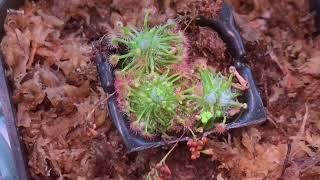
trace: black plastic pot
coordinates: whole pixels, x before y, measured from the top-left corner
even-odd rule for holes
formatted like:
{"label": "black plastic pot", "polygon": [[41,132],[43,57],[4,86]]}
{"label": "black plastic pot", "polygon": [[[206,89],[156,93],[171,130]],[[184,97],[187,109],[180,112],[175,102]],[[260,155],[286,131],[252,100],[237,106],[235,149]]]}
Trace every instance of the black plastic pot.
{"label": "black plastic pot", "polygon": [[[225,3],[221,12],[220,17],[216,20],[210,20],[200,16],[197,20],[199,26],[205,26],[217,32],[227,45],[229,51],[233,58],[233,63],[237,70],[248,82],[250,87],[245,93],[246,101],[248,106],[247,110],[231,123],[227,124],[227,129],[231,129],[243,127],[261,123],[266,120],[266,112],[252,73],[250,69],[243,61],[245,57],[245,51],[242,39],[235,25],[231,7]],[[191,138],[189,137],[184,137],[170,141],[166,141],[162,139],[154,140],[149,140],[142,137],[131,132],[124,114],[120,112],[117,106],[116,97],[114,93],[114,81],[113,68],[108,62],[109,55],[117,52],[117,50],[108,47],[107,52],[96,49],[95,54],[95,59],[97,68],[102,86],[107,94],[113,94],[108,101],[108,110],[114,125],[118,130],[129,152],[138,151],[157,147],[168,144],[174,143],[178,141],[185,141]],[[206,136],[212,132],[206,132]]]}

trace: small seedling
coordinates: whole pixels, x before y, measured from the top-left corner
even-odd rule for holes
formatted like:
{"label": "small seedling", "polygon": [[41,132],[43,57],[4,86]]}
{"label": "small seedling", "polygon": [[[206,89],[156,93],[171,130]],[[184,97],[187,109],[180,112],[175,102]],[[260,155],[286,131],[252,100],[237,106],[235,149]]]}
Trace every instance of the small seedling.
{"label": "small seedling", "polygon": [[200,113],[201,121],[204,125],[210,122],[215,122],[217,120],[222,118],[222,123],[225,124],[228,114],[228,110],[232,108],[238,108],[245,107],[245,104],[238,102],[236,98],[239,94],[233,91],[231,87],[232,87],[232,83],[233,75],[231,75],[227,78],[220,74],[213,73],[206,69],[202,69],[200,72],[201,79],[203,92],[203,96],[199,100],[200,105],[201,109]]}
{"label": "small seedling", "polygon": [[170,21],[163,25],[158,26],[150,28],[148,24],[148,13],[147,13],[144,20],[144,28],[140,31],[135,28],[129,27],[124,27],[120,37],[116,37],[112,39],[112,44],[116,45],[121,44],[127,47],[127,53],[120,55],[113,55],[112,58],[113,62],[120,62],[124,66],[122,71],[126,71],[130,70],[145,73],[161,72],[162,68],[167,68],[168,65],[175,64],[182,62],[184,55],[184,44],[185,38],[182,32],[176,31],[176,25],[174,22]]}
{"label": "small seedling", "polygon": [[129,113],[136,115],[136,121],[132,122],[131,127],[135,130],[139,131],[142,130],[142,134],[147,133],[155,134],[156,133],[163,133],[172,125],[172,121],[176,114],[176,109],[179,105],[180,100],[176,92],[178,85],[177,81],[180,77],[178,75],[174,75],[168,76],[168,74],[159,75],[155,73],[144,77],[136,87],[131,87],[131,88],[127,97],[127,101],[129,102]]}

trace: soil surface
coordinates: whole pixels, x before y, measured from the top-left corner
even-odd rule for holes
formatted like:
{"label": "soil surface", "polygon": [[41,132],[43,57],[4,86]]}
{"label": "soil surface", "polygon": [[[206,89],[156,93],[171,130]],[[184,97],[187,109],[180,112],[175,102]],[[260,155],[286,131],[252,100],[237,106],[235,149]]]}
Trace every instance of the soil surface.
{"label": "soil surface", "polygon": [[[172,18],[179,22],[189,40],[189,56],[191,60],[206,59],[219,71],[226,72],[232,60],[224,44],[217,34],[206,28],[198,28],[193,21],[197,14],[215,18],[221,9],[221,1],[177,0],[161,0],[157,1],[141,0],[49,0],[43,1],[28,2],[19,11],[10,11],[5,24],[6,35],[2,41],[1,47],[6,59],[7,75],[14,89],[13,96],[17,109],[18,126],[27,150],[28,163],[31,176],[35,179],[145,179],[148,173],[168,152],[169,147],[128,154],[122,141],[108,116],[106,104],[107,97],[101,88],[94,63],[91,59],[91,43],[104,35],[114,34],[124,25],[141,26],[146,10],[152,10],[151,23],[155,25]],[[212,136],[204,149],[208,150],[198,160],[192,160],[186,143],[180,143],[167,158],[166,165],[170,170],[172,179],[316,179],[320,178],[320,92],[320,37],[315,35],[313,13],[309,11],[308,0],[265,0],[255,1],[229,0],[235,10],[234,16],[244,38],[247,52],[246,63],[252,67],[262,94],[265,105],[268,111],[268,121],[261,125],[230,131],[224,135]]]}

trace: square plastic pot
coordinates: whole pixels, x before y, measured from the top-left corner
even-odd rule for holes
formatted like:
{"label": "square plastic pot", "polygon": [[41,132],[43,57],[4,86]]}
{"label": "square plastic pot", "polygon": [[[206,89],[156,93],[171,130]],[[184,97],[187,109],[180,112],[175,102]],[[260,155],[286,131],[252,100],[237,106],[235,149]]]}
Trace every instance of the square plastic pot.
{"label": "square plastic pot", "polygon": [[[197,20],[199,26],[205,26],[218,33],[227,46],[229,51],[233,58],[233,64],[237,70],[249,83],[249,88],[245,93],[246,102],[248,107],[241,115],[230,123],[226,125],[227,130],[263,123],[266,119],[266,112],[261,97],[251,70],[248,66],[244,64],[245,50],[242,39],[236,27],[233,16],[231,7],[228,4],[224,3],[221,13],[218,19],[214,20],[208,19],[200,16]],[[111,54],[117,53],[118,50],[110,48],[105,49],[103,48],[104,44],[100,44],[97,41],[97,47],[101,47],[95,49],[95,57],[94,57],[102,86],[105,92],[110,95],[113,94],[108,100],[108,110],[112,121],[122,138],[129,152],[138,151],[161,146],[179,141],[186,141],[192,137],[187,137],[177,138],[170,141],[166,141],[162,139],[150,140],[131,132],[128,121],[123,113],[117,108],[116,95],[115,93],[113,67],[108,63]],[[206,135],[212,133],[210,131],[203,134]],[[102,40],[100,43],[104,43]]]}

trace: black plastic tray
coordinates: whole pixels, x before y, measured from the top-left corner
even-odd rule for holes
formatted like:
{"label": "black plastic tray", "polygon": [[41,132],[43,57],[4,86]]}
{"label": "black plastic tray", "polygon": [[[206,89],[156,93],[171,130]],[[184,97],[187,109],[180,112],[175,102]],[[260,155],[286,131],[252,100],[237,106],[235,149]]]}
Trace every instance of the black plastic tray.
{"label": "black plastic tray", "polygon": [[[30,179],[27,172],[23,148],[21,147],[18,131],[16,127],[16,117],[15,108],[12,106],[10,89],[8,86],[7,80],[5,76],[4,65],[3,57],[1,53],[0,54],[0,111],[0,160],[0,180],[4,179],[7,180],[18,180]],[[5,19],[8,8],[15,8],[23,4],[24,0],[0,0],[0,23],[3,24]],[[2,39],[4,34],[3,26],[0,26],[0,35]]]}
{"label": "black plastic tray", "polygon": [[[200,16],[197,20],[198,25],[208,27],[219,34],[219,35],[227,45],[229,51],[233,58],[233,63],[237,70],[249,83],[249,88],[245,94],[246,100],[248,107],[240,116],[226,126],[228,130],[231,129],[243,127],[261,123],[266,120],[266,112],[252,72],[248,66],[244,64],[245,50],[242,39],[236,27],[233,16],[231,7],[226,2],[223,6],[220,16],[217,20],[210,20]],[[102,86],[105,92],[110,95],[113,94],[108,100],[108,110],[114,125],[118,130],[129,152],[139,151],[160,146],[190,139],[190,137],[184,137],[170,141],[166,141],[162,139],[154,140],[149,140],[130,131],[128,124],[128,120],[125,119],[125,115],[118,110],[116,99],[116,94],[114,94],[114,82],[113,67],[108,63],[108,59],[113,52],[114,54],[116,50],[112,49],[108,49],[106,53],[97,49],[95,52],[95,59],[98,72]],[[212,132],[206,132],[206,135],[210,134]]]}

